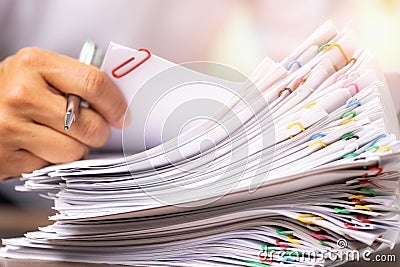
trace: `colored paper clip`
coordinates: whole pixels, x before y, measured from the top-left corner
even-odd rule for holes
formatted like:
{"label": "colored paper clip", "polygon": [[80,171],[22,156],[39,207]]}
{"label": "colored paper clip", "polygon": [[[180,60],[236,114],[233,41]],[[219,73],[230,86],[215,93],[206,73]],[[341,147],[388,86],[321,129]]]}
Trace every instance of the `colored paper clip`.
{"label": "colored paper clip", "polygon": [[358,217],[357,215],[357,219],[362,222],[365,223],[371,223],[371,221],[369,219],[363,218],[359,215]]}
{"label": "colored paper clip", "polygon": [[262,244],[261,246],[261,250],[264,251],[271,252],[276,250],[271,248],[270,247],[274,246],[270,244]]}
{"label": "colored paper clip", "polygon": [[286,87],[284,88],[279,92],[278,97],[280,97],[281,96],[283,92],[288,91],[289,91],[289,95],[290,93],[291,95],[292,91],[290,88]]}
{"label": "colored paper clip", "polygon": [[376,192],[374,190],[368,189],[363,188],[363,189],[360,190],[361,192],[369,194],[373,196],[376,196]]}
{"label": "colored paper clip", "polygon": [[317,138],[326,136],[326,135],[322,133],[317,133],[319,134],[316,134],[310,137],[310,141],[317,139]]}
{"label": "colored paper clip", "polygon": [[275,244],[276,242],[276,246],[277,245],[284,248],[289,248],[289,245],[281,243],[280,240],[276,239]]}
{"label": "colored paper clip", "polygon": [[345,209],[335,208],[333,209],[336,213],[345,214],[350,214],[350,211],[349,211]]}
{"label": "colored paper clip", "polygon": [[364,195],[352,195],[347,198],[349,199],[351,200],[352,199],[359,199],[367,197]]}
{"label": "colored paper clip", "polygon": [[378,176],[382,173],[383,169],[382,167],[371,167],[367,170],[372,171],[377,170],[378,172],[374,175],[377,176]]}
{"label": "colored paper clip", "polygon": [[354,138],[355,139],[359,139],[359,136],[356,135],[352,133],[348,133],[343,135],[342,134],[341,139],[345,139],[346,141]]}
{"label": "colored paper clip", "polygon": [[314,232],[313,231],[311,235],[315,238],[321,240],[327,240],[327,238],[325,236],[319,235]]}
{"label": "colored paper clip", "polygon": [[391,151],[391,146],[384,146],[379,148],[375,151],[377,152],[386,151]]}
{"label": "colored paper clip", "polygon": [[116,78],[121,78],[125,76],[140,66],[145,62],[151,57],[151,55],[150,51],[144,48],[141,48],[137,50],[140,51],[147,53],[147,56],[142,60],[137,63],[128,69],[126,71],[119,74],[117,72],[135,60],[135,57],[132,57],[127,60],[112,70],[112,76]]}
{"label": "colored paper clip", "polygon": [[292,236],[293,234],[293,232],[287,232],[279,230],[276,230],[276,233],[280,235],[288,236]]}
{"label": "colored paper clip", "polygon": [[348,119],[350,120],[346,120],[341,123],[342,125],[346,125],[348,123],[352,122],[356,122],[356,120],[354,119]]}
{"label": "colored paper clip", "polygon": [[349,153],[345,155],[344,154],[343,159],[354,157],[357,157],[359,155],[356,153]]}
{"label": "colored paper clip", "polygon": [[286,250],[285,253],[286,254],[291,255],[289,256],[294,256],[298,257],[303,255],[301,252],[297,251]]}
{"label": "colored paper clip", "polygon": [[318,52],[320,52],[326,47],[330,46],[332,44],[327,43],[322,45],[318,48]]}
{"label": "colored paper clip", "polygon": [[373,210],[369,207],[364,205],[355,205],[355,208],[358,209],[370,211],[371,211]]}
{"label": "colored paper clip", "polygon": [[296,260],[291,258],[288,256],[283,255],[282,258],[287,261],[290,262],[296,262]]}
{"label": "colored paper clip", "polygon": [[344,226],[349,229],[352,230],[358,231],[357,230],[359,229],[354,226],[349,225],[351,224],[346,223],[344,223]]}
{"label": "colored paper clip", "polygon": [[356,111],[350,111],[346,113],[345,112],[342,116],[342,120],[343,119],[351,115],[352,115],[352,118],[356,116]]}
{"label": "colored paper clip", "polygon": [[329,45],[326,49],[326,51],[328,51],[333,47],[338,47],[344,58],[346,62],[346,66],[349,62],[349,60],[344,51],[342,47],[340,47],[342,46],[336,43]]}
{"label": "colored paper clip", "polygon": [[305,107],[306,109],[312,107],[318,103],[316,101],[312,101],[314,102],[311,102],[305,105]]}
{"label": "colored paper clip", "polygon": [[327,247],[332,247],[324,241],[322,240],[318,240],[320,244]]}
{"label": "colored paper clip", "polygon": [[355,101],[353,102],[352,102],[348,104],[347,104],[346,108],[347,108],[351,107],[355,105],[360,106],[362,105],[360,101]]}
{"label": "colored paper clip", "polygon": [[384,134],[382,135],[375,140],[371,145],[372,146],[376,145],[376,144],[387,137],[387,136],[388,135]]}
{"label": "colored paper clip", "polygon": [[352,62],[353,62],[354,65],[357,61],[357,59],[352,57],[353,58],[349,58],[351,59],[346,63],[346,66]]}
{"label": "colored paper clip", "polygon": [[245,266],[258,266],[265,267],[269,267],[271,266],[262,262],[271,263],[273,262],[272,260],[268,260],[266,256],[259,255],[259,259],[261,262],[253,261],[244,259],[240,259],[244,262],[248,264],[248,265]]}
{"label": "colored paper clip", "polygon": [[296,89],[301,85],[305,83],[307,79],[305,78],[304,78],[300,79],[300,80],[296,82],[295,86],[295,90]]}
{"label": "colored paper clip", "polygon": [[297,64],[300,69],[302,66],[302,65],[299,61],[295,60],[291,62],[290,62],[287,67],[288,72],[294,64]]}
{"label": "colored paper clip", "polygon": [[345,84],[344,88],[348,88],[350,86],[354,86],[356,90],[356,93],[360,93],[358,92],[360,91],[358,85],[354,83],[351,83],[346,85]]}
{"label": "colored paper clip", "polygon": [[379,188],[384,188],[384,186],[380,185],[380,184],[368,179],[369,180],[359,181],[360,186],[361,185],[367,184],[371,184]]}
{"label": "colored paper clip", "polygon": [[301,245],[301,242],[299,241],[294,240],[293,237],[289,236],[287,236],[287,241],[295,245]]}
{"label": "colored paper clip", "polygon": [[356,203],[361,205],[365,205],[369,203],[368,202],[364,200],[356,199],[354,199],[350,202]]}
{"label": "colored paper clip", "polygon": [[323,147],[327,147],[327,145],[325,143],[318,139],[319,140],[316,140],[308,144],[308,147],[312,147],[314,145],[319,144]]}
{"label": "colored paper clip", "polygon": [[371,146],[365,149],[366,152],[374,149],[377,150],[379,149],[379,146],[375,145],[374,145],[372,146]]}
{"label": "colored paper clip", "polygon": [[317,220],[323,220],[323,218],[315,215],[313,214],[301,214],[297,216],[297,220],[303,223],[308,224],[315,224],[311,221],[304,218],[308,218],[312,217],[312,219]]}
{"label": "colored paper clip", "polygon": [[[294,122],[290,124],[288,124],[286,128],[289,129],[290,129],[294,126],[298,126],[301,130],[303,133],[305,130],[305,129],[300,122],[296,121],[297,122]],[[293,138],[293,135],[290,135],[289,138]]]}

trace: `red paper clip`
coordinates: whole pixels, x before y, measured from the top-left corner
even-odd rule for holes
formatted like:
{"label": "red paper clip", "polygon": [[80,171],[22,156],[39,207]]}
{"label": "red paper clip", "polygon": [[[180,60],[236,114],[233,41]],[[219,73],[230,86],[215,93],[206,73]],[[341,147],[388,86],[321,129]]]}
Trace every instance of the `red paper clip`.
{"label": "red paper clip", "polygon": [[356,93],[360,93],[358,92],[360,91],[358,85],[355,83],[350,83],[346,85],[345,84],[344,88],[347,88],[351,86],[354,86],[356,90]]}
{"label": "red paper clip", "polygon": [[260,261],[266,263],[271,263],[274,261],[272,260],[267,258],[266,256],[260,255],[259,258]]}
{"label": "red paper clip", "polygon": [[[378,176],[382,173],[383,169],[382,167],[371,167],[367,170],[372,171],[377,170],[378,172],[373,176]],[[369,176],[368,173],[366,173],[361,177],[364,178],[365,178]]]}
{"label": "red paper clip", "polygon": [[124,67],[130,63],[135,60],[135,57],[132,57],[127,60],[120,65],[113,69],[112,72],[113,77],[117,78],[117,79],[121,78],[125,76],[137,68],[145,62],[151,57],[151,55],[150,51],[144,48],[141,48],[137,50],[139,51],[143,51],[147,53],[147,55],[144,59],[140,61],[136,64],[130,68],[126,71],[120,74],[117,74],[117,73],[120,69]]}
{"label": "red paper clip", "polygon": [[344,226],[349,229],[352,230],[358,231],[357,230],[359,229],[355,227],[348,224],[349,223],[344,223]]}
{"label": "red paper clip", "polygon": [[377,176],[378,176],[382,173],[383,169],[382,167],[371,167],[370,166],[369,171],[372,171],[377,170],[378,172],[374,175]]}
{"label": "red paper clip", "polygon": [[358,199],[353,199],[352,202],[355,203],[362,205],[366,205],[369,203],[367,201]]}
{"label": "red paper clip", "polygon": [[365,180],[363,181],[359,181],[359,184],[362,185],[366,184],[370,184],[374,185],[379,188],[383,188],[385,187],[371,180]]}
{"label": "red paper clip", "polygon": [[362,216],[357,216],[357,219],[362,222],[365,223],[371,223],[371,221],[367,219],[360,217]]}
{"label": "red paper clip", "polygon": [[284,248],[289,248],[289,246],[285,244],[282,244],[277,238],[276,243],[277,245]]}

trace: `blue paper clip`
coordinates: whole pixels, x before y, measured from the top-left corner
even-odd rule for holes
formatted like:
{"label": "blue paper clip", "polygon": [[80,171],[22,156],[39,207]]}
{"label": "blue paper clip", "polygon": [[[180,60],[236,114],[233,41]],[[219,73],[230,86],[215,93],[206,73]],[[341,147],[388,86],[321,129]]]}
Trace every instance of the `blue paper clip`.
{"label": "blue paper clip", "polygon": [[310,140],[314,140],[318,138],[318,137],[322,137],[326,136],[326,135],[322,133],[317,133],[319,134],[316,134],[310,137]]}
{"label": "blue paper clip", "polygon": [[293,65],[293,64],[297,64],[300,69],[302,66],[302,65],[299,61],[295,60],[291,62],[290,62],[287,67],[288,72],[289,71]]}
{"label": "blue paper clip", "polygon": [[361,106],[362,105],[360,101],[355,101],[350,103],[345,107],[347,108],[351,107],[355,105]]}
{"label": "blue paper clip", "polygon": [[375,145],[382,140],[388,136],[385,134],[384,134],[380,136],[370,145],[373,146]]}

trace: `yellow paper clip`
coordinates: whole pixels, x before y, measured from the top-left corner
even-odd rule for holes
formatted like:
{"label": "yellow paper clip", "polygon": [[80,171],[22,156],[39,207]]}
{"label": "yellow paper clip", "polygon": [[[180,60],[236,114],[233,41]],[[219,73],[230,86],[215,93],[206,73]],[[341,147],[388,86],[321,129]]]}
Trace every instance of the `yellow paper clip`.
{"label": "yellow paper clip", "polygon": [[287,239],[287,241],[293,244],[297,245],[301,245],[301,242],[299,241],[294,240],[291,236],[288,236]]}
{"label": "yellow paper clip", "polygon": [[356,120],[354,119],[348,119],[350,120],[346,120],[341,123],[343,125],[344,125],[351,122],[356,122]]}
{"label": "yellow paper clip", "polygon": [[327,145],[325,143],[318,139],[319,140],[316,140],[307,145],[310,147],[312,147],[314,145],[319,144],[323,147],[326,147]]}
{"label": "yellow paper clip", "polygon": [[[290,129],[294,126],[298,126],[301,130],[303,133],[305,130],[305,129],[300,122],[297,121],[295,122],[288,124],[286,128],[289,129]],[[292,136],[291,134],[289,138],[293,138],[293,134]]]}
{"label": "yellow paper clip", "polygon": [[352,195],[347,198],[349,199],[360,199],[366,197],[365,195]]}
{"label": "yellow paper clip", "polygon": [[312,221],[304,219],[307,218],[313,217],[312,218],[312,219],[317,220],[323,220],[323,218],[321,217],[319,217],[313,214],[301,214],[297,216],[297,220],[304,223],[309,224],[315,224]]}
{"label": "yellow paper clip", "polygon": [[349,62],[349,60],[343,49],[339,44],[335,43],[330,45],[326,48],[326,51],[328,51],[333,47],[338,47],[344,58],[346,62],[346,66]]}
{"label": "yellow paper clip", "polygon": [[317,104],[317,103],[318,102],[314,101],[312,102],[311,102],[306,105],[305,106],[306,109],[311,107]]}
{"label": "yellow paper clip", "polygon": [[355,205],[355,208],[369,211],[371,211],[373,210],[369,207],[364,205]]}
{"label": "yellow paper clip", "polygon": [[377,152],[384,151],[391,151],[391,146],[384,146],[379,148],[375,151]]}

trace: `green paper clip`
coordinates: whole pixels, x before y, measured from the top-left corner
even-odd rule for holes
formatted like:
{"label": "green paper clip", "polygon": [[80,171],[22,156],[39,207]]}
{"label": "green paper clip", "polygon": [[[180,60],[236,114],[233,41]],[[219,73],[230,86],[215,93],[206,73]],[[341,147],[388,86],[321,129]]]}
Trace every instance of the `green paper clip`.
{"label": "green paper clip", "polygon": [[356,116],[356,112],[354,111],[350,111],[342,115],[342,119],[343,119],[349,116],[350,115],[354,115],[351,117],[355,117]]}
{"label": "green paper clip", "polygon": [[352,157],[356,157],[359,155],[356,153],[349,153],[345,155],[344,154],[343,159]]}
{"label": "green paper clip", "polygon": [[367,193],[373,196],[376,196],[376,192],[370,189],[361,189],[360,191],[364,193]]}
{"label": "green paper clip", "polygon": [[321,244],[324,246],[328,247],[332,247],[330,245],[325,242],[321,240],[318,240],[320,243]]}
{"label": "green paper clip", "polygon": [[373,146],[368,147],[365,151],[369,151],[373,149],[377,149],[375,150],[379,149],[379,146],[375,145]]}
{"label": "green paper clip", "polygon": [[334,208],[334,210],[336,213],[345,214],[350,214],[350,211],[346,210],[347,209]]}
{"label": "green paper clip", "polygon": [[293,232],[287,232],[280,230],[276,230],[276,233],[280,235],[288,236],[292,236],[293,234]]}
{"label": "green paper clip", "polygon": [[355,135],[352,133],[348,133],[343,135],[342,134],[341,139],[344,139],[348,137],[352,137]]}

